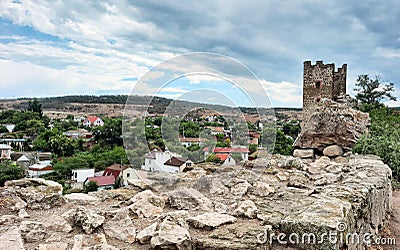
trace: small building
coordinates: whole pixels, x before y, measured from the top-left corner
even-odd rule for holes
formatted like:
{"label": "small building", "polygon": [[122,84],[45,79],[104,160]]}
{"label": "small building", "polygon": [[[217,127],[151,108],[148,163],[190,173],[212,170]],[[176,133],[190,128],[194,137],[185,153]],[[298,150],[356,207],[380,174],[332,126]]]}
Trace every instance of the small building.
{"label": "small building", "polygon": [[92,181],[96,182],[98,186],[98,190],[107,189],[112,189],[114,188],[115,180],[114,176],[110,175],[112,176],[103,176],[89,177],[85,180],[84,185],[87,185],[88,182]]}
{"label": "small building", "polygon": [[187,167],[192,167],[193,163],[194,164],[190,159],[181,157],[174,157],[176,156],[172,157],[165,162],[164,163],[164,169],[162,169],[166,172],[174,173],[181,172]]}
{"label": "small building", "polygon": [[236,147],[228,148],[230,147],[223,148],[217,147],[213,149],[213,153],[218,154],[228,154],[230,155],[236,153],[241,155],[242,160],[248,160],[248,156],[250,151],[249,150],[247,147]]}
{"label": "small building", "polygon": [[30,165],[31,161],[27,156],[23,155],[16,160],[16,164],[23,167],[28,167]]}
{"label": "small building", "polygon": [[227,166],[237,165],[235,164],[237,163],[236,160],[229,154],[215,154],[215,156],[219,158],[222,161],[222,165]]}
{"label": "small building", "polygon": [[211,135],[215,135],[220,134],[224,135],[225,134],[225,130],[224,127],[217,127],[207,126],[208,127],[205,127],[211,131]]}
{"label": "small building", "polygon": [[182,146],[183,145],[185,147],[189,147],[193,145],[197,145],[201,146],[203,143],[207,141],[207,139],[205,138],[187,138],[189,137],[184,138],[180,137],[179,140]]}
{"label": "small building", "polygon": [[71,130],[64,132],[64,135],[70,138],[75,139],[81,138],[84,139],[89,139],[93,137],[92,133],[90,132],[85,129],[79,129],[77,130]]}
{"label": "small building", "polygon": [[51,165],[51,161],[42,161],[28,167],[28,177],[33,178],[37,178],[43,175],[48,174],[54,172],[53,166]]}
{"label": "small building", "polygon": [[104,124],[104,123],[100,117],[96,116],[89,116],[84,120],[83,125],[87,127],[98,126],[103,126]]}
{"label": "small building", "polygon": [[12,147],[6,144],[0,144],[0,150],[1,154],[0,156],[0,160],[6,159],[7,160],[11,159],[11,153]]}
{"label": "small building", "polygon": [[114,176],[115,179],[120,178],[122,178],[122,185],[126,186],[127,184],[128,186],[128,180],[134,179],[138,179],[139,178],[135,170],[132,168],[128,166],[119,164],[113,164],[105,169],[103,173],[103,176]]}
{"label": "small building", "polygon": [[90,177],[94,177],[95,175],[95,169],[75,169],[71,171],[73,172],[72,173],[71,180],[77,182],[77,183],[81,183],[85,182],[86,179]]}
{"label": "small building", "polygon": [[164,164],[174,157],[175,157],[179,159],[183,156],[171,152],[167,149],[163,152],[155,149],[151,152],[150,152],[144,156],[145,160],[145,164],[142,166],[142,170],[160,172],[166,172],[175,173],[180,171],[180,167],[168,165]]}

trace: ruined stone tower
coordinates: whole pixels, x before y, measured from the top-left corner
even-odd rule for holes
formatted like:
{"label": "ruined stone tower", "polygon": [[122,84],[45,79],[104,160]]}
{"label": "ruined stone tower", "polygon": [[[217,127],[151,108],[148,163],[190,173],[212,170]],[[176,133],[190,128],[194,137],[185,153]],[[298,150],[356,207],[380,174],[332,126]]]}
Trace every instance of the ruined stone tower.
{"label": "ruined stone tower", "polygon": [[343,64],[336,72],[334,63],[328,64],[324,64],[323,61],[316,61],[316,65],[312,65],[310,61],[305,61],[304,64],[303,87],[303,121],[305,121],[313,111],[317,103],[321,101],[324,97],[336,101],[339,96],[344,96],[346,93],[346,84],[347,64]]}

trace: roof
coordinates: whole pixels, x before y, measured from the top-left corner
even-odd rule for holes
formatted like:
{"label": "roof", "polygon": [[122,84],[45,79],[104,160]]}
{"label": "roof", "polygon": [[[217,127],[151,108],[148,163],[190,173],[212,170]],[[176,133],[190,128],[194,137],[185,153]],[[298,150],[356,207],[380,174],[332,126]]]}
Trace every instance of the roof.
{"label": "roof", "polygon": [[93,123],[100,117],[96,116],[89,116],[88,115],[87,120],[89,120],[90,123]]}
{"label": "roof", "polygon": [[220,159],[220,160],[224,162],[230,155],[228,154],[216,154],[214,155]]}
{"label": "roof", "polygon": [[128,166],[122,166],[119,164],[113,164],[105,169],[103,173],[103,176],[109,176],[111,175],[115,177],[115,178],[119,176],[121,172],[122,171],[128,168]]}
{"label": "roof", "polygon": [[225,127],[216,127],[208,126],[205,128],[207,128],[214,132],[218,132],[223,133],[225,131],[224,128]]}
{"label": "roof", "polygon": [[51,165],[43,164],[35,164],[30,166],[29,165],[28,169],[34,171],[43,171],[54,170],[52,166]]}
{"label": "roof", "polygon": [[184,138],[180,137],[179,140],[181,142],[204,142],[208,140],[205,138]]}
{"label": "roof", "polygon": [[12,149],[12,147],[6,144],[0,144],[0,149]]}
{"label": "roof", "polygon": [[164,165],[175,166],[179,167],[180,166],[185,163],[185,162],[189,160],[188,158],[176,157],[172,157],[164,163]]}
{"label": "roof", "polygon": [[103,186],[114,185],[115,181],[115,180],[114,176],[97,176],[93,177],[89,177],[88,176],[87,181],[92,181],[96,182],[98,186]]}
{"label": "roof", "polygon": [[217,147],[213,149],[213,152],[216,153],[248,153],[250,152],[248,148],[223,148]]}
{"label": "roof", "polygon": [[17,159],[17,162],[24,162],[29,161],[27,162],[31,161],[24,155],[23,155]]}

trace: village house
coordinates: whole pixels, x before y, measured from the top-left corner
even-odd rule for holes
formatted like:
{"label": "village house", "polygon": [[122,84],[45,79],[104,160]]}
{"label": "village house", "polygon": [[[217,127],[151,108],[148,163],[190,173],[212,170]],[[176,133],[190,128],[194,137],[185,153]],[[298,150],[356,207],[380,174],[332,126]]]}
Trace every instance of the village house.
{"label": "village house", "polygon": [[210,130],[211,131],[211,135],[215,135],[220,134],[225,135],[225,131],[226,132],[224,128],[225,127],[217,127],[207,126],[206,128]]}
{"label": "village house", "polygon": [[184,138],[180,137],[179,140],[182,146],[183,145],[185,147],[189,147],[193,145],[197,145],[201,146],[203,143],[207,141],[207,139],[205,138]]}
{"label": "village house", "polygon": [[95,169],[76,169],[72,170],[71,182],[70,184],[71,188],[83,188],[83,184],[86,180],[87,178],[96,176],[95,175]]}
{"label": "village house", "polygon": [[37,178],[43,175],[48,174],[54,172],[53,166],[51,165],[51,161],[47,160],[48,161],[41,161],[36,164],[32,165],[28,167],[28,177],[33,178]]}
{"label": "village house", "polygon": [[174,173],[179,172],[183,172],[183,170],[187,167],[192,167],[193,163],[194,164],[190,159],[182,157],[174,157],[176,156],[172,157],[165,162],[164,163],[164,170],[167,172]]}
{"label": "village house", "polygon": [[[185,165],[186,163],[191,164],[193,164],[193,162],[186,158],[182,158],[182,156],[171,152],[167,149],[163,152],[155,149],[151,152],[150,152],[144,156],[145,160],[145,164],[142,166],[142,170],[159,172],[164,172],[175,173],[181,171],[181,166]],[[173,157],[177,158],[173,160],[172,159]],[[178,165],[179,163],[179,166],[175,166]]]}
{"label": "village house", "polygon": [[0,144],[0,152],[1,150],[0,160],[4,160],[3,159],[7,160],[11,159],[11,153],[12,147],[6,144]]}
{"label": "village house", "polygon": [[100,117],[96,116],[89,116],[84,120],[83,125],[87,127],[98,126],[103,126],[104,124],[104,123]]}
{"label": "village house", "polygon": [[103,173],[103,176],[114,176],[115,179],[121,178],[123,180],[122,181],[121,185],[126,186],[128,185],[128,181],[133,179],[137,179],[139,178],[138,175],[134,169],[128,166],[119,164],[113,164],[105,169]]}
{"label": "village house", "polygon": [[115,181],[115,177],[111,175],[112,176],[101,176],[89,177],[85,180],[84,185],[86,185],[89,183],[87,182],[93,181],[97,183],[98,189],[98,190],[107,189],[113,189],[114,187]]}
{"label": "village house", "polygon": [[231,156],[233,155],[227,154],[217,154],[219,153],[215,154],[215,156],[221,160],[222,164],[222,165],[226,166],[230,166],[235,165],[237,164],[236,160]]}
{"label": "village house", "polygon": [[88,139],[92,138],[93,134],[85,129],[79,129],[77,130],[71,130],[64,132],[64,135],[70,138],[75,139],[81,138],[84,139]]}
{"label": "village house", "polygon": [[248,156],[250,151],[249,150],[247,147],[229,147],[223,148],[217,147],[213,149],[213,153],[216,154],[226,154],[231,155],[235,153],[240,154],[242,160],[248,160]]}

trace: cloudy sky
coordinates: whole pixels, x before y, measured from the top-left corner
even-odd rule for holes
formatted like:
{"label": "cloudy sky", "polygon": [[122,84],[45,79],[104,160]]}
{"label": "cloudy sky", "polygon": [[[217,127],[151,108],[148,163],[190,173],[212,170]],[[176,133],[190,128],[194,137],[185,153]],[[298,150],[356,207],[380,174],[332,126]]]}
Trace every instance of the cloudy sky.
{"label": "cloudy sky", "polygon": [[[392,1],[324,1],[311,0],[297,1],[262,0],[258,1],[156,1],[90,1],[0,0],[0,98],[55,96],[74,94],[128,94],[148,71],[170,58],[192,52],[206,52],[219,53],[235,59],[253,71],[268,94],[273,106],[302,107],[302,70],[304,60],[334,62],[337,66],[348,63],[348,92],[354,95],[352,90],[358,74],[380,75],[382,79],[394,82],[396,87],[396,96],[400,97],[400,2]],[[190,76],[161,91],[161,95],[173,97],[195,88],[202,82],[217,80]],[[400,106],[398,101],[387,103],[391,106]]]}

